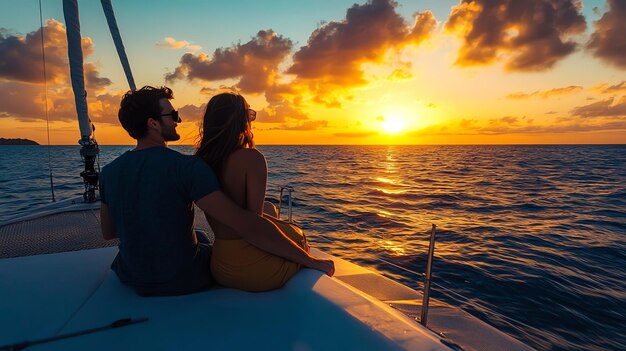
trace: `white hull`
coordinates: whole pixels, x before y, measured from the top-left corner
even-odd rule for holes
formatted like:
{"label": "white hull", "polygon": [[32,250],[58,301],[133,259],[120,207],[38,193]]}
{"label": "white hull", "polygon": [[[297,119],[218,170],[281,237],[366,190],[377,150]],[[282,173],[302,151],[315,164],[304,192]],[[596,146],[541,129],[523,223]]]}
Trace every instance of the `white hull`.
{"label": "white hull", "polygon": [[[117,251],[115,247],[0,259],[0,345],[36,340],[103,326],[124,318],[149,318],[146,322],[29,347],[33,350],[145,350],[222,349],[234,350],[253,349],[292,350],[451,350],[447,345],[456,343],[466,350],[532,350],[527,346],[460,310],[436,301],[432,302],[428,327],[444,334],[445,338],[417,323],[414,317],[419,315],[422,294],[371,271],[335,257],[337,271],[333,279],[311,269],[302,270],[281,289],[265,293],[252,293],[219,287],[200,293],[182,296],[142,298],[121,284],[109,267]],[[32,238],[37,237],[36,228],[48,222],[60,223],[54,216],[68,216],[87,213],[86,217],[94,217],[96,208],[68,202],[65,206],[48,211],[43,218],[32,214],[27,221],[15,221],[0,228],[0,239],[6,244],[6,231],[17,226],[32,231]],[[93,236],[95,221],[82,227]],[[316,256],[330,256],[314,249]],[[43,243],[27,243],[45,249]],[[77,223],[67,223],[68,230]],[[5,258],[10,250],[4,247]],[[203,230],[206,223],[198,223]]]}

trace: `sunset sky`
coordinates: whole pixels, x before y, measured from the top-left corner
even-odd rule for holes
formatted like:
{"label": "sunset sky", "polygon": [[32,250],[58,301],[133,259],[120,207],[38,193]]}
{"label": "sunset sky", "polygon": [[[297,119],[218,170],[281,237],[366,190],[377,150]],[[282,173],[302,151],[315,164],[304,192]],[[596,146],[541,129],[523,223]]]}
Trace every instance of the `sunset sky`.
{"label": "sunset sky", "polygon": [[[225,88],[239,91],[259,113],[253,128],[257,144],[421,144],[626,143],[626,0],[524,0],[451,0],[403,1],[377,0],[356,3],[352,0],[244,1],[112,1],[137,85],[169,85],[175,92],[174,106],[180,110],[184,122],[178,126],[182,144],[194,144],[206,101]],[[41,143],[47,143],[38,0],[6,1],[0,14],[0,138],[30,138]],[[79,1],[90,114],[99,144],[134,144],[116,120],[120,97],[128,88],[99,1]],[[43,10],[51,144],[74,145],[80,137],[68,75],[67,48],[61,0],[43,0]]]}

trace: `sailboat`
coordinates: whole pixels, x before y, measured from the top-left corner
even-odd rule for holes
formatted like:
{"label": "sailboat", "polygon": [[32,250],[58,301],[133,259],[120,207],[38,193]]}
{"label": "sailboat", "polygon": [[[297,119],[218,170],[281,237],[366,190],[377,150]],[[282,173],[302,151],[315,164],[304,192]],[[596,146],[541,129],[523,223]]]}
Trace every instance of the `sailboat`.
{"label": "sailboat", "polygon": [[[271,292],[254,293],[219,287],[189,295],[169,297],[141,297],[121,283],[109,267],[117,252],[117,242],[102,240],[99,221],[99,202],[97,196],[98,173],[95,164],[98,148],[87,112],[80,43],[80,27],[76,0],[63,0],[73,88],[75,93],[85,171],[81,172],[86,190],[82,197],[53,203],[36,211],[0,224],[0,350],[111,350],[262,349],[289,350],[533,350],[528,346],[456,307],[428,298],[428,290],[419,292],[370,270],[311,247],[312,255],[335,260],[336,273],[332,278],[312,269],[303,269],[282,288]],[[135,86],[119,33],[110,0],[101,1],[131,89]],[[196,229],[210,233],[211,229],[203,215],[196,210]],[[431,275],[427,272],[427,284]]]}

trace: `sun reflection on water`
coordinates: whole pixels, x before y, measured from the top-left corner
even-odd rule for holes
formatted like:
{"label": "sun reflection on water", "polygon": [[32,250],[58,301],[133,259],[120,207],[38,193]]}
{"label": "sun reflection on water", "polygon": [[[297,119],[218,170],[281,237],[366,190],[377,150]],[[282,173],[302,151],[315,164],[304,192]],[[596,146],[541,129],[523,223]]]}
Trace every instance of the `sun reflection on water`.
{"label": "sun reflection on water", "polygon": [[407,190],[395,189],[390,189],[376,188],[376,190],[380,191],[386,194],[402,194],[407,192]]}
{"label": "sun reflection on water", "polygon": [[374,179],[380,182],[390,184],[395,184],[399,181],[391,179],[382,177],[376,177]]}
{"label": "sun reflection on water", "polygon": [[406,254],[406,250],[403,244],[399,242],[395,241],[387,240],[380,240],[379,243],[380,247],[385,251],[386,251],[389,256],[396,257],[400,257],[405,255]]}

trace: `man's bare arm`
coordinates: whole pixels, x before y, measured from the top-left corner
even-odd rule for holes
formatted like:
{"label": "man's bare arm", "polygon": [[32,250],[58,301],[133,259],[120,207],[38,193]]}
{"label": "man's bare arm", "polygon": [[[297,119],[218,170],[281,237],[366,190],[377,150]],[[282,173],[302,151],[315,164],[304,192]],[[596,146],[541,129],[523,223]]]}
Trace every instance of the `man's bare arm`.
{"label": "man's bare arm", "polygon": [[234,229],[240,234],[242,238],[251,244],[265,251],[303,265],[303,266],[319,270],[324,272],[330,276],[334,275],[334,263],[330,260],[325,260],[316,258],[310,255],[294,242],[281,232],[279,228],[270,221],[252,212],[241,209],[221,191],[216,191],[201,198],[196,203],[206,214]]}
{"label": "man's bare arm", "polygon": [[105,203],[101,203],[100,216],[100,222],[102,234],[105,240],[111,240],[117,238],[117,234],[110,217],[108,207]]}

